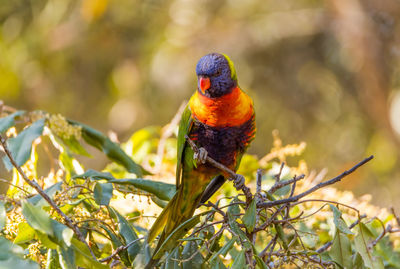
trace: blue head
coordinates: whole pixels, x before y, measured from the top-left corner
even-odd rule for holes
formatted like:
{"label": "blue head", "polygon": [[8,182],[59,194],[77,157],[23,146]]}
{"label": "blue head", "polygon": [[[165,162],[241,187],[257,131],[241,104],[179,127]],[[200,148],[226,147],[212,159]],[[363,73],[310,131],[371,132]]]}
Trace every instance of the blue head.
{"label": "blue head", "polygon": [[219,97],[229,93],[237,86],[237,79],[235,70],[232,62],[229,57],[223,54],[216,53],[212,53],[206,55],[201,58],[197,64],[196,68],[196,72],[198,77],[198,89],[199,93],[205,96],[213,98]]}

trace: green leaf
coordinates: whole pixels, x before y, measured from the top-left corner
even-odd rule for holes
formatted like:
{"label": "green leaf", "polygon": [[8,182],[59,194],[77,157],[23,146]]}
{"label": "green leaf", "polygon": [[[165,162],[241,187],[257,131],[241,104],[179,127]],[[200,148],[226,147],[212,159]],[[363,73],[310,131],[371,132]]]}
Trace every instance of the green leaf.
{"label": "green leaf", "polygon": [[13,244],[9,241],[2,237],[0,237],[0,269],[20,268],[29,269],[38,269],[39,265],[31,260],[27,259],[23,259],[24,251],[20,246]]}
{"label": "green leaf", "polygon": [[150,196],[151,200],[157,205],[162,208],[165,208],[168,204],[168,202],[164,200],[162,200],[156,196]]}
{"label": "green leaf", "polygon": [[236,197],[231,201],[231,202],[228,208],[227,212],[230,219],[237,219],[239,216],[240,212],[240,208],[239,204],[236,203],[241,201]]}
{"label": "green leaf", "polygon": [[48,249],[47,255],[46,268],[47,269],[58,269],[61,267],[58,256],[57,251],[54,249]]}
{"label": "green leaf", "polygon": [[[111,239],[112,247],[113,245],[114,250],[123,245],[123,244],[119,238],[110,230],[105,226],[101,224],[101,228],[104,229]],[[131,265],[128,254],[127,250],[123,250],[118,253],[118,255],[121,259],[124,264],[128,267]]]}
{"label": "green leaf", "polygon": [[10,128],[15,125],[15,118],[20,116],[24,114],[26,112],[24,111],[16,111],[14,113],[2,118],[0,118],[0,133],[2,133],[6,131]]}
{"label": "green leaf", "polygon": [[26,201],[22,201],[22,212],[29,225],[36,230],[37,230],[45,234],[52,236],[54,236],[53,228],[52,226],[52,222],[48,214],[42,209],[38,207],[33,206],[33,205]]}
{"label": "green leaf", "polygon": [[254,230],[256,222],[256,199],[253,199],[250,204],[246,211],[244,216],[243,216],[242,220],[248,231],[251,232]]}
{"label": "green leaf", "polygon": [[[125,240],[125,244],[128,244],[133,241],[138,239],[138,237],[132,226],[119,212],[112,208],[110,208],[113,213],[117,216],[118,221],[119,231],[122,236]],[[141,247],[141,244],[138,240],[137,242],[133,244],[127,249],[129,257],[130,257],[130,261],[133,262],[136,256],[140,251]]]}
{"label": "green leaf", "polygon": [[256,263],[258,267],[259,268],[264,269],[268,269],[268,267],[264,262],[258,255],[254,255],[255,261],[256,259]]}
{"label": "green leaf", "polygon": [[139,177],[143,176],[143,174],[150,174],[146,170],[136,163],[122,150],[118,144],[113,142],[106,136],[100,132],[84,124],[74,121],[69,120],[69,123],[83,127],[82,128],[82,136],[85,141],[89,144],[98,149],[103,151],[109,159],[118,163],[125,167],[130,173],[134,173]]}
{"label": "green leaf", "polygon": [[116,179],[110,174],[112,173],[104,172],[100,172],[90,169],[86,171],[82,174],[78,175],[76,175],[72,178],[74,179],[78,178],[89,179],[99,180],[104,179],[111,180]]}
{"label": "green leaf", "polygon": [[95,200],[98,205],[104,205],[108,206],[113,194],[113,185],[110,183],[101,183],[97,182],[94,188],[94,196]]}
{"label": "green leaf", "polygon": [[354,245],[356,250],[361,256],[365,266],[368,268],[375,269],[383,269],[384,265],[382,259],[379,257],[374,256],[371,249],[369,244],[371,240],[375,240],[373,235],[366,225],[362,223],[359,223],[357,227],[357,235],[355,236]]}
{"label": "green leaf", "polygon": [[1,200],[0,203],[0,232],[3,229],[6,223],[6,211],[4,203]]}
{"label": "green leaf", "polygon": [[110,183],[119,184],[125,184],[132,185],[137,188],[153,194],[159,198],[159,199],[169,201],[174,195],[176,191],[176,185],[160,182],[144,179],[115,179],[109,181]]}
{"label": "green leaf", "polygon": [[164,269],[178,269],[180,268],[179,263],[179,257],[180,253],[179,252],[179,248],[177,247],[173,250],[172,250],[166,258],[165,260]]}
{"label": "green leaf", "polygon": [[218,251],[219,253],[219,255],[221,255],[225,257],[226,255],[234,245],[234,243],[238,240],[238,236],[233,236],[231,240],[230,240]]}
{"label": "green leaf", "polygon": [[[223,233],[220,233],[218,236],[213,238],[209,243],[210,247],[209,248],[211,253],[205,258],[208,260],[212,255],[210,254],[212,253],[217,252],[222,248],[221,244],[221,240],[223,236]],[[206,236],[207,236],[206,239],[211,239],[212,237],[215,233],[215,231],[212,233],[207,233]],[[210,228],[215,228],[212,226],[210,226]]]}
{"label": "green leaf", "polygon": [[55,236],[55,242],[58,244],[63,246],[65,244],[68,246],[70,246],[72,237],[73,237],[73,231],[65,225],[52,219],[52,228],[54,232]]}
{"label": "green leaf", "polygon": [[243,249],[241,252],[240,251],[236,257],[235,256],[234,263],[232,265],[231,269],[240,269],[247,268],[245,258],[245,252]]}
{"label": "green leaf", "polygon": [[334,223],[337,229],[339,229],[342,233],[349,234],[353,234],[346,224],[342,218],[342,214],[337,207],[331,204],[329,204],[330,207],[333,212],[334,219]]}
{"label": "green leaf", "polygon": [[376,255],[380,256],[385,262],[388,265],[393,267],[394,268],[400,268],[400,253],[393,248],[393,245],[390,240],[389,237],[386,236],[380,240],[375,248],[376,251]]}
{"label": "green leaf", "polygon": [[[297,232],[301,238],[302,241],[305,246],[310,249],[315,249],[317,245],[320,241],[320,239],[319,237],[312,228],[307,226],[304,222],[300,222],[300,224]],[[292,215],[296,215],[298,214],[294,214]]]}
{"label": "green leaf", "polygon": [[243,244],[246,249],[250,249],[252,247],[244,231],[239,228],[238,223],[232,220],[233,221],[229,221],[228,223],[234,233],[239,236]]}
{"label": "green leaf", "polygon": [[66,174],[65,178],[66,182],[70,182],[71,177],[76,175],[76,167],[75,167],[73,162],[74,160],[76,161],[72,156],[67,153],[67,151],[64,151],[59,154],[59,162],[61,163],[61,167],[65,170]]}
{"label": "green leaf", "polygon": [[282,224],[281,226],[279,223],[275,223],[277,224],[274,224],[274,227],[276,231],[276,233],[278,236],[278,237],[281,241],[283,247],[286,251],[288,249],[288,245],[287,243],[288,241],[286,236],[283,230]]}
{"label": "green leaf", "polygon": [[50,239],[48,235],[39,231],[35,230],[36,234],[40,241],[43,246],[49,249],[57,249],[58,245]]}
{"label": "green leaf", "polygon": [[219,255],[226,256],[227,253],[231,250],[238,238],[236,235],[232,237],[218,252],[214,253],[210,259],[210,263],[211,262],[219,256]]}
{"label": "green leaf", "polygon": [[209,268],[214,269],[223,269],[227,268],[225,266],[219,257],[217,257],[217,258],[210,262],[210,264]]}
{"label": "green leaf", "polygon": [[[45,199],[39,194],[37,194],[32,197],[26,200],[30,203],[35,206],[41,207],[45,206],[49,206],[49,205]],[[45,189],[44,191],[51,199],[56,193],[56,192],[60,190],[62,185],[62,182],[58,182]]]}
{"label": "green leaf", "polygon": [[102,264],[93,258],[86,245],[82,242],[75,238],[74,237],[71,241],[72,245],[72,249],[74,250],[76,259],[76,264],[81,267],[89,269],[103,269],[110,268],[106,265]]}
{"label": "green leaf", "polygon": [[42,208],[33,206],[33,205],[26,201],[22,202],[22,212],[29,225],[37,231],[48,236],[51,241],[61,246],[69,246],[71,239],[73,235],[73,231],[69,228],[63,224],[56,221],[50,218],[50,217]]}
{"label": "green leaf", "polygon": [[57,137],[60,138],[62,142],[70,152],[68,153],[73,153],[88,157],[92,157],[86,150],[79,142],[75,137],[72,137],[68,139],[65,139],[61,137]]}
{"label": "green leaf", "polygon": [[195,269],[199,268],[200,269],[202,264],[203,264],[204,260],[203,256],[198,251],[199,246],[198,245],[196,241],[190,241],[186,243],[184,248],[182,252],[182,259],[187,261],[185,261],[182,265],[183,265],[183,269]]}
{"label": "green leaf", "polygon": [[35,230],[27,223],[25,222],[20,222],[18,225],[18,232],[17,236],[14,240],[14,244],[21,244],[26,243],[34,239],[36,234]]}
{"label": "green leaf", "polygon": [[335,236],[333,240],[333,243],[328,253],[334,262],[338,264],[344,268],[349,269],[353,268],[352,257],[352,252],[351,243],[349,239],[345,234],[341,233],[339,229],[337,227],[336,231]]}
{"label": "green leaf", "polygon": [[150,126],[139,130],[134,133],[128,140],[125,144],[124,148],[129,155],[134,157],[139,162],[144,160],[151,152],[157,148],[160,135],[161,131],[161,128],[157,126]]}
{"label": "green leaf", "polygon": [[[23,166],[29,158],[31,154],[32,146],[33,141],[41,135],[43,131],[44,125],[44,119],[40,119],[32,124],[21,132],[14,138],[8,139],[7,144],[12,156],[16,162],[17,166]],[[13,167],[7,155],[3,159],[4,164],[9,171]]]}
{"label": "green leaf", "polygon": [[67,248],[65,249],[61,247],[58,247],[57,250],[59,257],[59,262],[61,266],[62,269],[76,269],[75,256],[75,254],[72,248]]}
{"label": "green leaf", "polygon": [[124,185],[130,185],[136,188],[147,192],[153,194],[158,198],[162,200],[168,201],[172,198],[176,191],[176,187],[174,184],[170,184],[146,179],[115,179],[110,173],[106,172],[99,172],[94,170],[89,169],[84,174],[77,175],[72,178],[85,178],[83,179],[89,178],[95,180],[107,179],[109,183]]}
{"label": "green leaf", "polygon": [[365,268],[362,257],[361,256],[359,253],[356,253],[353,260],[353,269],[363,269]]}
{"label": "green leaf", "polygon": [[177,240],[182,238],[186,233],[198,223],[200,222],[200,216],[203,215],[209,212],[204,212],[204,213],[196,215],[182,223],[173,231],[171,233],[165,240],[157,251],[153,254],[153,258],[156,259],[160,259],[166,251],[168,251],[176,245]]}

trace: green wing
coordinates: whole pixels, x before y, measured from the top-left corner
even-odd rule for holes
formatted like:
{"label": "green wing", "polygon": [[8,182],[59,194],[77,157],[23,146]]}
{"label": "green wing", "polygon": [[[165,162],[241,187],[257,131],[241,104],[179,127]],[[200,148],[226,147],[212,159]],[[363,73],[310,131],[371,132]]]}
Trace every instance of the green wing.
{"label": "green wing", "polygon": [[187,144],[185,136],[189,134],[191,130],[193,123],[192,114],[190,110],[189,105],[187,105],[182,115],[181,120],[179,126],[177,142],[177,158],[176,179],[176,188],[178,188],[181,183],[182,169],[183,153],[185,148]]}

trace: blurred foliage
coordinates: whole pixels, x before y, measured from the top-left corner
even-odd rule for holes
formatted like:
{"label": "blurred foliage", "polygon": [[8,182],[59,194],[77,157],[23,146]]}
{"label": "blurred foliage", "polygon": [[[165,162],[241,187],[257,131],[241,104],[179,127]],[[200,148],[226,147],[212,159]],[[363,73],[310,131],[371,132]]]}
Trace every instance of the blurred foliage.
{"label": "blurred foliage", "polygon": [[[279,129],[283,138],[290,143],[306,141],[308,146],[304,156],[315,168],[345,168],[354,160],[371,153],[376,155],[375,164],[368,167],[361,176],[341,185],[342,188],[355,189],[357,193],[373,193],[375,202],[383,205],[400,204],[399,170],[400,96],[399,32],[400,4],[397,0],[349,0],[345,1],[285,0],[214,1],[210,0],[135,0],[26,0],[0,1],[0,98],[9,104],[29,110],[38,108],[84,122],[102,130],[114,130],[122,140],[126,140],[132,132],[145,126],[166,124],[182,101],[189,98],[196,85],[195,64],[200,57],[212,51],[225,52],[235,61],[240,85],[254,98],[257,114],[258,136],[249,152],[261,155],[272,142],[271,129]],[[94,151],[89,151],[97,158],[83,161],[98,170],[106,163],[106,159]]]}
{"label": "blurred foliage", "polygon": [[[12,156],[28,178],[35,181],[66,215],[70,217],[84,235],[96,258],[92,258],[87,246],[77,239],[72,230],[66,226],[64,220],[42,196],[36,193],[12,166],[12,180],[2,180],[2,184],[8,184],[7,194],[0,196],[0,268],[16,268],[22,266],[29,268],[133,268],[142,268],[148,258],[151,247],[143,240],[155,218],[175,192],[175,181],[177,120],[162,128],[148,127],[136,132],[123,144],[113,142],[99,131],[78,122],[69,121],[59,114],[17,111],[7,106],[2,106],[3,111],[0,117],[0,134],[5,137]],[[201,268],[244,268],[250,259],[254,268],[400,268],[400,218],[393,213],[372,205],[368,196],[357,198],[349,191],[342,192],[332,187],[325,187],[299,201],[263,208],[258,205],[263,201],[274,201],[302,193],[323,180],[324,173],[309,172],[305,160],[300,160],[295,167],[281,166],[288,156],[300,156],[305,149],[305,143],[285,145],[275,130],[272,151],[260,159],[252,155],[244,155],[239,173],[246,176],[247,184],[255,193],[250,204],[228,181],[212,199],[213,203],[200,208],[197,214],[173,232],[181,239],[190,228],[190,233],[180,240],[179,246],[167,253],[161,261],[161,268]],[[111,160],[101,172],[85,168],[78,160],[80,155],[87,156],[88,144],[103,152]],[[307,177],[293,185],[288,184],[276,187],[303,173]],[[255,185],[257,168],[262,168],[265,172],[257,174],[259,184]],[[7,168],[10,160],[5,155],[3,161]]]}

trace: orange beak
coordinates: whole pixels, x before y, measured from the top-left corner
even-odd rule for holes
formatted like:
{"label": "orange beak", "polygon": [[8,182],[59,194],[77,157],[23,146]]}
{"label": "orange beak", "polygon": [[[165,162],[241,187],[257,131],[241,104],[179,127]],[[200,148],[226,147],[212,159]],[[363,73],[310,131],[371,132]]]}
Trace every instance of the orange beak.
{"label": "orange beak", "polygon": [[204,92],[210,88],[210,79],[207,77],[200,77],[199,80],[199,87],[203,94],[206,93]]}

